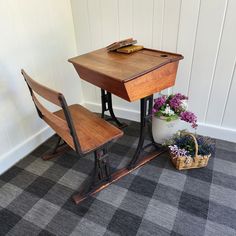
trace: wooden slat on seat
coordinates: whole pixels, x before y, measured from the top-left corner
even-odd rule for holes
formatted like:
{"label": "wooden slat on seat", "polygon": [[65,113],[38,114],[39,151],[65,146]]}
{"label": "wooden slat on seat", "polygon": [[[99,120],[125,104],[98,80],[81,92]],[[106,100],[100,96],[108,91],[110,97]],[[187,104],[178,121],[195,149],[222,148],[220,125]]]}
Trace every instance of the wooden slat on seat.
{"label": "wooden slat on seat", "polygon": [[[72,118],[79,141],[81,147],[81,151],[85,154],[99,147],[100,147],[108,142],[120,137],[123,135],[123,131],[122,131],[99,117],[85,108],[77,104],[68,107],[71,114]],[[58,111],[53,113],[62,119],[66,119],[63,110]],[[69,140],[65,137],[62,138],[68,143]],[[68,135],[68,139],[72,139]]]}

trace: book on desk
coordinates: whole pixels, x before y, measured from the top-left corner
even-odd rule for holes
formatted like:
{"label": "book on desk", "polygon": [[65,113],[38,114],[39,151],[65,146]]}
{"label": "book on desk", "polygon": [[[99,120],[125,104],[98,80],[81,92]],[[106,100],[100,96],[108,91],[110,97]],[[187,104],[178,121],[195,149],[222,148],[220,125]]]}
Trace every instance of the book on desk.
{"label": "book on desk", "polygon": [[128,39],[123,40],[116,42],[115,42],[111,44],[106,47],[108,51],[112,52],[116,51],[116,52],[129,54],[143,49],[143,46],[141,45],[135,45],[137,42],[138,41],[132,38],[128,38]]}

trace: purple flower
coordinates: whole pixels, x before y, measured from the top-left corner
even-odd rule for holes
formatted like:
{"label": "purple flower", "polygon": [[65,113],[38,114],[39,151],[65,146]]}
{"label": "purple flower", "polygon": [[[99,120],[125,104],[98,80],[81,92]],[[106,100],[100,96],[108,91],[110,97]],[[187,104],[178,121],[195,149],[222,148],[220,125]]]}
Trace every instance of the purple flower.
{"label": "purple flower", "polygon": [[180,100],[188,100],[188,97],[180,93],[178,93],[173,96],[177,98]]}
{"label": "purple flower", "polygon": [[180,107],[182,103],[182,101],[177,97],[175,96],[171,99],[170,99],[169,103],[171,108],[175,109],[173,110],[178,110]]}
{"label": "purple flower", "polygon": [[154,108],[152,108],[152,114],[156,113],[158,110]]}
{"label": "purple flower", "polygon": [[197,118],[194,113],[193,113],[189,111],[183,111],[185,112],[181,112],[180,115],[180,119],[186,122],[191,123],[193,128],[196,128],[197,126]]}
{"label": "purple flower", "polygon": [[165,105],[167,98],[165,95],[162,96],[155,99],[154,100],[154,109],[158,110],[164,105]]}
{"label": "purple flower", "polygon": [[178,93],[176,94],[170,99],[169,103],[171,108],[175,110],[176,111],[180,110],[181,109],[182,101],[182,100],[186,100],[189,98],[187,97],[186,96],[179,93]]}
{"label": "purple flower", "polygon": [[[196,125],[197,120],[196,116],[191,112],[186,111],[187,107],[186,100],[187,102],[188,97],[180,93],[175,93],[177,94],[172,94],[168,96],[164,95],[161,96],[155,99],[154,100],[154,104],[152,110],[152,114],[156,115],[157,117],[161,116],[170,117],[177,118],[175,117],[180,117],[181,120],[191,123],[193,128],[197,128],[197,123]],[[169,109],[170,112],[165,112]]]}

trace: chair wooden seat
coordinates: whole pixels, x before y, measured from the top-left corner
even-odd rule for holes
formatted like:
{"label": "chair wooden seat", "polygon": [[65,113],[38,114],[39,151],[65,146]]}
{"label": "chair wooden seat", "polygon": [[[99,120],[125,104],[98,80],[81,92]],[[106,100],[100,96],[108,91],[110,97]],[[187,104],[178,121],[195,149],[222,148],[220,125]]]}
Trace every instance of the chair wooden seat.
{"label": "chair wooden seat", "polygon": [[[57,143],[53,150],[49,153],[47,153],[43,156],[43,160],[48,160],[56,156],[61,155],[61,151],[65,151],[69,146],[78,154],[78,157],[82,157],[89,152],[94,152],[94,170],[81,187],[79,191],[79,195],[76,195],[73,199],[77,204],[91,194],[94,193],[105,186],[104,183],[108,184],[111,179],[110,167],[108,157],[108,145],[111,141],[120,137],[123,135],[123,131],[112,125],[80,105],[76,104],[68,106],[64,96],[60,93],[36,82],[22,70],[22,74],[27,84],[35,106],[39,116],[42,119],[55,131],[58,137]],[[37,97],[41,97],[54,104],[62,108],[56,112],[52,112],[43,105]],[[62,139],[64,142],[60,143]]]}
{"label": "chair wooden seat", "polygon": [[[74,125],[76,132],[81,148],[82,153],[85,154],[100,147],[109,142],[113,140],[122,136],[123,132],[119,129],[99,117],[82,106],[77,104],[68,106],[70,114],[71,114]],[[55,111],[54,114],[66,121],[66,119],[63,110]],[[65,135],[63,138],[65,142],[66,142],[74,149],[73,141],[68,134],[68,139]]]}

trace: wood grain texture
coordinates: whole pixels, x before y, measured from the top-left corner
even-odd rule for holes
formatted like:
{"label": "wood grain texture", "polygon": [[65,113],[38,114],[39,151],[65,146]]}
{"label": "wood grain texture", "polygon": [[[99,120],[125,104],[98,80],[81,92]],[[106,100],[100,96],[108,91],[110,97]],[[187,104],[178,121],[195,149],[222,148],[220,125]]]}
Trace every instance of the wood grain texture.
{"label": "wood grain texture", "polygon": [[[123,131],[122,131],[104,120],[80,105],[75,104],[68,107],[71,114],[72,118],[75,128],[77,136],[78,137],[82,152],[85,154],[104,145],[104,144],[120,137],[123,135]],[[63,110],[58,110],[60,111],[54,112],[55,115],[65,120],[65,118]],[[70,142],[70,139],[67,140]]]}
{"label": "wood grain texture", "polygon": [[182,55],[148,49],[144,49],[140,51],[133,53],[129,55],[124,54],[115,52],[109,52],[104,48],[103,48],[68,60],[74,65],[78,65],[87,69],[111,78],[120,82],[126,82],[158,68],[173,61],[177,61],[183,58]]}
{"label": "wood grain texture", "polygon": [[56,105],[61,107],[61,104],[58,98],[60,94],[56,91],[46,87],[46,86],[40,84],[35,81],[22,69],[21,72],[24,77],[26,81],[33,90],[39,95],[47,100],[48,100]]}
{"label": "wood grain texture", "polygon": [[167,52],[148,49],[144,49],[128,55],[115,52],[109,52],[104,48],[70,59],[69,60],[74,66],[81,78],[122,98],[128,101],[134,101],[174,85],[178,66],[178,61],[184,58],[182,55]]}
{"label": "wood grain texture", "polygon": [[175,82],[178,65],[178,62],[173,62],[166,65],[165,65],[158,69],[156,69],[136,79],[129,81],[125,83],[125,87],[130,101],[134,101],[139,99],[161,91],[164,89],[174,86]]}
{"label": "wood grain texture", "polygon": [[103,74],[99,73],[95,71],[88,70],[88,69],[79,65],[75,65],[74,63],[74,66],[81,79],[82,79],[105,90],[114,94],[126,100],[130,100],[129,99],[127,92],[125,90],[124,83],[122,83],[116,80],[110,79],[109,78],[109,77]]}

